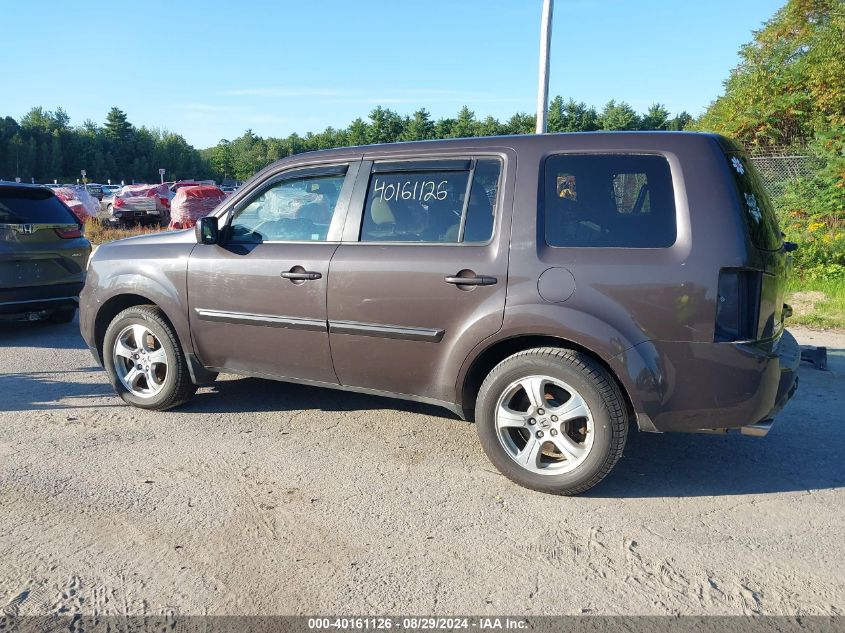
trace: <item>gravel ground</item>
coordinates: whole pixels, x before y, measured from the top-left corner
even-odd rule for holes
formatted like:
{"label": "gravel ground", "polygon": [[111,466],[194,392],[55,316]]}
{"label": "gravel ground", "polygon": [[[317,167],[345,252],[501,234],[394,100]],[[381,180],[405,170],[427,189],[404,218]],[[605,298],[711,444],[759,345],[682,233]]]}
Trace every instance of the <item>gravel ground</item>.
{"label": "gravel ground", "polygon": [[845,609],[845,520],[845,413],[845,335],[793,329],[800,342],[830,346],[830,372],[802,365],[799,392],[767,437],[632,434],[625,454],[608,479],[584,497],[560,498],[519,489],[497,473],[483,455],[472,426],[427,406],[252,379],[225,378],[178,411],[157,414],[126,407],[114,394],[82,343],[76,324],[4,326],[0,334],[0,609],[19,614],[153,615],[160,614],[461,614],[842,614]]}

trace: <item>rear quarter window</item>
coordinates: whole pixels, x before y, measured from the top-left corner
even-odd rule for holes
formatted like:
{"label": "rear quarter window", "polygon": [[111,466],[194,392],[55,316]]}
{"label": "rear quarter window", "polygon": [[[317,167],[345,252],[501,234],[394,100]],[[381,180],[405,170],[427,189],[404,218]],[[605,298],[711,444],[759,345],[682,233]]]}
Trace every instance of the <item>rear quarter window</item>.
{"label": "rear quarter window", "polygon": [[781,247],[782,239],[775,212],[758,172],[747,157],[740,152],[732,152],[727,155],[737,188],[740,208],[752,244],[758,248],[765,250],[777,250]]}
{"label": "rear quarter window", "polygon": [[544,191],[545,239],[549,245],[557,247],[603,247],[658,248],[671,246],[676,240],[677,228],[673,189],[669,165],[665,157],[653,155],[587,155],[561,154],[547,158],[544,173]]}
{"label": "rear quarter window", "polygon": [[0,188],[0,223],[72,224],[78,224],[77,220],[70,211],[50,190],[33,188],[9,189]]}

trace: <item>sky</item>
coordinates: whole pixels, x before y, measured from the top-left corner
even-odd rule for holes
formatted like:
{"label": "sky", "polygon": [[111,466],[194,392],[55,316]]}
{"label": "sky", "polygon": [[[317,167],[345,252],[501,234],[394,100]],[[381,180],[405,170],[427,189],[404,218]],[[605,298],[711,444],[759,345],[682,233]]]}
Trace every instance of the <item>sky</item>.
{"label": "sky", "polygon": [[[504,121],[517,111],[534,112],[536,105],[539,30],[542,0],[299,0],[253,1],[182,0],[130,2],[87,0],[83,4],[55,0],[4,0],[0,8],[0,116],[22,117],[31,107],[65,108],[75,126],[88,118],[101,124],[112,105],[123,109],[135,126],[160,127],[179,133],[198,149],[240,136],[247,128],[264,137],[344,127],[380,104],[406,115],[423,106],[435,117],[452,116],[465,104],[481,118],[490,114]],[[658,101],[674,113],[685,110],[696,116],[721,92],[723,81],[738,62],[737,51],[786,0],[555,0],[549,92],[600,107],[610,99],[625,100],[640,112]]]}

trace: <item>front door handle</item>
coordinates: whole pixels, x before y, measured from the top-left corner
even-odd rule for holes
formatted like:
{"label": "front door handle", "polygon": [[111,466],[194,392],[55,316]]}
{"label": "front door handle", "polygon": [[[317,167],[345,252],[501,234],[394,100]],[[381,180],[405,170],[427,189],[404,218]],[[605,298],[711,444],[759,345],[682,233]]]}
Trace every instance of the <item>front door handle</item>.
{"label": "front door handle", "polygon": [[457,276],[449,276],[445,277],[445,282],[456,285],[475,286],[482,286],[493,285],[497,283],[497,278],[492,276],[485,276],[480,276],[465,277]]}
{"label": "front door handle", "polygon": [[303,270],[293,270],[287,271],[281,273],[281,277],[291,280],[299,281],[312,280],[317,280],[322,278],[322,273]]}

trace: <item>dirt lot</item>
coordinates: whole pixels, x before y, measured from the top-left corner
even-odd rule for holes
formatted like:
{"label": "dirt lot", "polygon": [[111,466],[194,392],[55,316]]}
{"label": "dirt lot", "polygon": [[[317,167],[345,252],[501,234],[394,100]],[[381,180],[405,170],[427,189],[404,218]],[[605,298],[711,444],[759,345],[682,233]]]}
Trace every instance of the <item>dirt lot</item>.
{"label": "dirt lot", "polygon": [[804,364],[798,394],[767,438],[632,434],[625,455],[609,479],[583,498],[557,498],[519,489],[497,474],[482,454],[472,426],[430,407],[251,379],[225,379],[179,411],[162,414],[130,409],[115,397],[81,341],[75,325],[3,326],[0,336],[0,608],[16,614],[77,613],[108,615],[175,614],[397,613],[552,614],[842,614],[845,609],[845,465],[845,335],[796,330],[800,342],[829,345],[832,372],[821,372]]}

